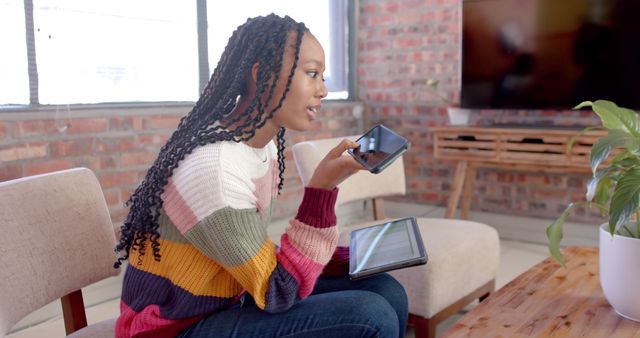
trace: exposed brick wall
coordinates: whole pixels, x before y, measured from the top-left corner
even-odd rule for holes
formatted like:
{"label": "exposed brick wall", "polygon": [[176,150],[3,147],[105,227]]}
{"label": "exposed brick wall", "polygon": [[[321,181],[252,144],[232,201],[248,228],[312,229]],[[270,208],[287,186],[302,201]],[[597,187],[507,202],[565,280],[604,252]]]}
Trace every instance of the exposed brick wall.
{"label": "exposed brick wall", "polygon": [[[288,145],[303,140],[357,134],[377,122],[382,122],[406,135],[412,141],[412,148],[405,157],[407,175],[408,195],[403,200],[422,203],[444,205],[448,196],[454,163],[434,161],[429,127],[446,125],[446,110],[443,104],[425,84],[430,77],[440,80],[443,94],[455,101],[460,87],[460,0],[361,0],[358,28],[358,97],[366,106],[364,117],[353,116],[354,102],[326,103],[320,118],[309,133],[287,133]],[[127,212],[123,205],[144,174],[161,146],[176,125],[180,116],[189,110],[188,105],[156,108],[116,108],[73,111],[56,120],[54,112],[0,113],[0,181],[18,177],[77,166],[85,166],[94,170],[100,179],[114,222],[120,222]],[[479,171],[472,206],[474,210],[552,218],[570,201],[582,198],[586,177],[582,175],[561,175],[514,172],[484,169]],[[473,112],[471,124],[485,125],[496,121],[510,123],[542,121],[560,125],[596,123],[595,115],[583,112],[523,111],[503,111],[482,110]],[[273,217],[282,217],[295,212],[302,188],[290,152],[286,152],[286,185]],[[600,221],[593,211],[578,210],[574,220]]]}
{"label": "exposed brick wall", "polygon": [[[411,139],[412,147],[405,157],[408,187],[408,194],[404,200],[445,206],[453,174],[454,163],[436,161],[433,157],[430,127],[448,124],[445,105],[426,84],[427,78],[439,79],[441,93],[456,102],[460,88],[461,42],[461,0],[361,0],[358,28],[358,96],[371,110],[369,123],[382,122],[396,129]],[[471,209],[500,213],[553,218],[571,201],[583,198],[586,176],[514,172],[498,170],[480,169],[478,175]],[[593,124],[598,122],[595,115],[589,112],[525,111],[507,111],[479,110],[472,113],[471,125],[487,125],[494,122],[509,123],[543,122],[558,125]],[[574,220],[599,222],[601,218],[593,211],[578,210]]]}
{"label": "exposed brick wall", "polygon": [[[0,113],[0,181],[80,166],[91,168],[99,178],[114,224],[121,223],[127,212],[124,204],[143,177],[160,149],[177,125],[181,116],[190,110],[190,106],[179,105],[166,108],[111,108],[107,109],[75,108],[61,119],[54,111]],[[331,137],[358,134],[362,129],[361,120],[353,115],[353,108],[361,104],[351,102],[325,104],[311,131],[303,133],[290,132],[287,136],[288,145],[307,139]],[[296,172],[291,152],[286,151],[285,187],[273,217],[281,217],[295,213],[301,197],[302,186]]]}

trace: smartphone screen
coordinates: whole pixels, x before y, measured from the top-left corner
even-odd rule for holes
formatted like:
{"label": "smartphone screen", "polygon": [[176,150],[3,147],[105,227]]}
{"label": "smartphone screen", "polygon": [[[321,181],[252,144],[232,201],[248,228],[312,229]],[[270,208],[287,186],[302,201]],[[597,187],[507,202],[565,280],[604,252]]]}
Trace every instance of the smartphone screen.
{"label": "smartphone screen", "polygon": [[381,171],[408,148],[409,142],[404,138],[383,125],[376,125],[356,141],[360,144],[360,147],[349,151],[351,155],[370,171],[375,173]]}

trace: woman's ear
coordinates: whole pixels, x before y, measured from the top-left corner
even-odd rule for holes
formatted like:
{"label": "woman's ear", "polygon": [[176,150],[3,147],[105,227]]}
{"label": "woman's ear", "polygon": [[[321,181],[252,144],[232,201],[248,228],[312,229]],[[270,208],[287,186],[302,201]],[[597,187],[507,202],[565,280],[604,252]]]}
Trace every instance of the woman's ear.
{"label": "woman's ear", "polygon": [[251,80],[254,85],[257,84],[257,76],[259,65],[259,63],[257,62],[252,66],[251,71]]}
{"label": "woman's ear", "polygon": [[256,92],[257,86],[257,75],[259,64],[260,63],[255,63],[251,68],[249,73],[246,79],[246,90],[245,94],[252,96]]}

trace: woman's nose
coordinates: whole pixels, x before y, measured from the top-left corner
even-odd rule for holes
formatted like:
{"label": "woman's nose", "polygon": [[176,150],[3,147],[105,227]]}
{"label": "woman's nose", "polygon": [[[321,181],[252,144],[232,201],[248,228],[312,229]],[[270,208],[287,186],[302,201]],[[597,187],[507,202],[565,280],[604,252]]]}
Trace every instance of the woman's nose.
{"label": "woman's nose", "polygon": [[317,91],[317,96],[321,98],[325,98],[328,94],[328,91],[324,82],[325,81],[321,81],[319,87]]}

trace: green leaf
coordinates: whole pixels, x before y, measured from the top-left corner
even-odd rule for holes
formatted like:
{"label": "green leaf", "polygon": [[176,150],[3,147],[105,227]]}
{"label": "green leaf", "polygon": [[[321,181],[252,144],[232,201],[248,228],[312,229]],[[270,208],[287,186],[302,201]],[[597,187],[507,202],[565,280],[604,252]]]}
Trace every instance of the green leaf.
{"label": "green leaf", "polygon": [[640,164],[640,162],[636,156],[631,153],[626,149],[624,149],[624,150],[614,156],[611,161],[611,166],[621,167],[628,168],[636,164]]}
{"label": "green leaf", "polygon": [[563,226],[572,209],[575,207],[575,204],[571,203],[558,218],[552,224],[547,227],[546,232],[547,237],[549,241],[548,244],[549,251],[552,257],[559,263],[564,267],[564,262],[560,250],[560,243],[563,237]]}
{"label": "green leaf", "polygon": [[552,224],[548,226],[546,230],[546,234],[548,239],[548,248],[551,255],[557,262],[564,266],[564,262],[560,250],[560,243],[563,237],[563,226],[567,218],[572,210],[577,207],[588,206],[595,206],[602,212],[606,212],[606,208],[602,205],[594,203],[584,202],[578,202],[574,203],[570,203],[560,216]]}
{"label": "green leaf", "polygon": [[593,201],[599,205],[605,205],[608,203],[611,196],[610,192],[615,184],[615,182],[612,178],[607,176],[602,178],[597,185]]}
{"label": "green leaf", "polygon": [[589,202],[591,202],[596,194],[596,190],[597,191],[601,181],[609,172],[613,170],[613,168],[606,168],[604,169],[599,171],[588,181],[587,186],[587,191],[585,197],[585,199]]}
{"label": "green leaf", "polygon": [[597,168],[600,164],[603,161],[608,157],[611,151],[615,148],[623,147],[632,148],[635,146],[636,150],[640,145],[640,141],[625,131],[617,129],[614,129],[609,131],[608,135],[600,138],[597,141],[592,147],[590,155],[591,167],[593,174],[595,175]]}
{"label": "green leaf", "polygon": [[586,127],[570,138],[568,143],[567,144],[566,153],[569,154],[577,138],[583,135],[592,130],[595,130],[604,129],[600,126],[592,126],[590,127]]}
{"label": "green leaf", "polygon": [[635,167],[628,170],[618,182],[615,188],[610,204],[609,229],[612,234],[621,226],[628,223],[632,215],[640,206],[640,168]]}
{"label": "green leaf", "polygon": [[[590,104],[593,110],[600,118],[604,127],[608,129],[618,129],[626,131],[635,136],[640,136],[640,123],[638,119],[638,115],[632,110],[618,106],[613,102],[605,100],[598,100]],[[582,107],[588,105],[584,102],[576,107]]]}
{"label": "green leaf", "polygon": [[576,110],[582,109],[586,107],[592,107],[593,103],[594,102],[588,101],[584,101],[574,107],[573,109]]}

